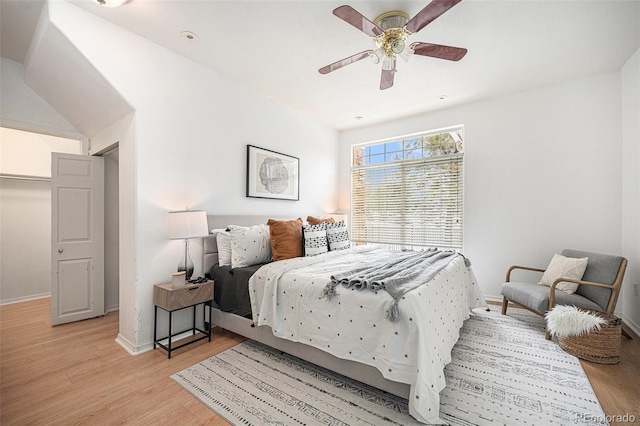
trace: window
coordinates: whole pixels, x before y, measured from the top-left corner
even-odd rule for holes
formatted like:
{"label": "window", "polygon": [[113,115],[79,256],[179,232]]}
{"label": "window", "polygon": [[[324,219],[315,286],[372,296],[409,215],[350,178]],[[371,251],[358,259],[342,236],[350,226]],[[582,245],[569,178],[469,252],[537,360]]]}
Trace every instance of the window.
{"label": "window", "polygon": [[435,247],[461,249],[463,242],[463,128],[450,129],[353,147],[351,177],[351,237],[355,242],[388,244],[402,248],[421,247]]}

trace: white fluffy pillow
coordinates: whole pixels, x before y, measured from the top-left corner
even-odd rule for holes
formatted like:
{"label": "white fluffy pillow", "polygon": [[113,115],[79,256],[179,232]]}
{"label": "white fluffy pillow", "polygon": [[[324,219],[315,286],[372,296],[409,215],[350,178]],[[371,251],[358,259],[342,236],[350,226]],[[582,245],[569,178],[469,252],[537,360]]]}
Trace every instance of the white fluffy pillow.
{"label": "white fluffy pillow", "polygon": [[[555,253],[542,278],[538,284],[540,285],[551,286],[556,279],[561,278],[566,278],[578,280],[581,280],[587,267],[588,258],[576,258],[566,257]],[[570,294],[574,293],[577,289],[579,285],[574,283],[566,282],[560,282],[556,287],[557,290]]]}
{"label": "white fluffy pillow", "polygon": [[228,230],[224,229],[212,229],[211,233],[216,235],[216,241],[218,253],[218,264],[221,266],[231,266],[231,252],[230,235]]}
{"label": "white fluffy pillow", "polygon": [[607,320],[589,311],[582,310],[574,306],[558,305],[544,315],[547,321],[547,328],[552,336],[561,337],[578,336],[600,330],[601,326],[606,324]]}
{"label": "white fluffy pillow", "polygon": [[230,225],[231,255],[231,264],[232,268],[251,266],[257,264],[270,262],[272,258],[271,249],[271,243],[269,233],[269,227],[263,224],[250,227],[245,227]]}

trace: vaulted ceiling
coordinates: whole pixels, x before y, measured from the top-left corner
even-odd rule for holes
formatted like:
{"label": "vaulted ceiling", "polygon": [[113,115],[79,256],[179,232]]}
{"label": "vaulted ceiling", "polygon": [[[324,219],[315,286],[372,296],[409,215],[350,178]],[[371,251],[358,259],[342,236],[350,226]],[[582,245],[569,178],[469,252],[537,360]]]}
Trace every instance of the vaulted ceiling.
{"label": "vaulted ceiling", "polygon": [[[248,1],[130,0],[119,8],[104,8],[88,0],[69,0],[75,5],[210,68],[259,92],[305,113],[328,126],[341,130],[547,85],[585,76],[618,70],[640,45],[640,1],[508,1],[464,0],[410,38],[410,42],[421,41],[468,48],[467,54],[459,63],[415,55],[408,63],[398,61],[394,87],[379,91],[380,67],[365,59],[326,75],[317,73],[320,67],[374,46],[369,37],[333,15],[332,10],[347,3],[371,20],[388,11],[401,10],[414,17],[429,1],[267,1]],[[3,57],[23,62],[43,0],[1,0],[1,52]],[[189,39],[180,34],[186,31],[196,33],[197,39]]]}

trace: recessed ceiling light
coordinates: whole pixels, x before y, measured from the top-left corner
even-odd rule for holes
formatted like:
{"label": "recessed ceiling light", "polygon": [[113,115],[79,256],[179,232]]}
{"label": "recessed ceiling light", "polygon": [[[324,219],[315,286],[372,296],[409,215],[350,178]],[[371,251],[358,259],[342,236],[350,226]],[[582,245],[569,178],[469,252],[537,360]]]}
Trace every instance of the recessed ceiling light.
{"label": "recessed ceiling light", "polygon": [[198,35],[190,31],[183,31],[181,34],[182,37],[190,41],[196,41],[199,39]]}
{"label": "recessed ceiling light", "polygon": [[109,8],[117,7],[127,2],[129,0],[94,0],[94,2],[104,7],[111,7]]}
{"label": "recessed ceiling light", "polygon": [[357,120],[362,120],[363,118],[363,116],[355,116],[354,119]]}

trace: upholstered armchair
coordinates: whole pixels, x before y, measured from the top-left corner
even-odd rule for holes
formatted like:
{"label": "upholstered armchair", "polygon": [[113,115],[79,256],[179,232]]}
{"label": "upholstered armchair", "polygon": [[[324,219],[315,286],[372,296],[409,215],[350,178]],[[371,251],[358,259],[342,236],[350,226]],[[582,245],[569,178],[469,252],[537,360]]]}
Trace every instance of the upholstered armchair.
{"label": "upholstered armchair", "polygon": [[[579,307],[612,313],[614,312],[627,264],[625,257],[566,249],[560,254],[567,258],[573,258],[578,261],[587,257],[586,268],[580,279],[563,277],[553,277],[547,286],[534,283],[516,282],[511,281],[511,272],[517,269],[538,272],[545,274],[545,269],[514,265],[509,268],[506,275],[506,282],[502,285],[501,294],[503,295],[502,314],[506,314],[509,303],[529,310],[542,316],[556,305],[574,305]],[[564,287],[565,291],[560,291],[556,287],[561,286],[574,286],[578,285],[573,293],[569,294]],[[548,269],[554,264],[553,259]],[[547,331],[546,338],[551,338]]]}

